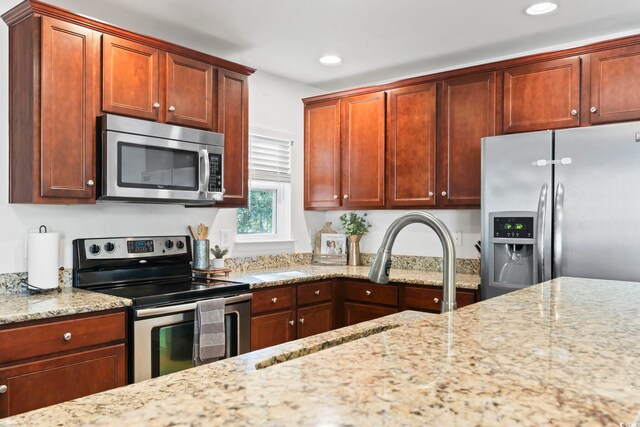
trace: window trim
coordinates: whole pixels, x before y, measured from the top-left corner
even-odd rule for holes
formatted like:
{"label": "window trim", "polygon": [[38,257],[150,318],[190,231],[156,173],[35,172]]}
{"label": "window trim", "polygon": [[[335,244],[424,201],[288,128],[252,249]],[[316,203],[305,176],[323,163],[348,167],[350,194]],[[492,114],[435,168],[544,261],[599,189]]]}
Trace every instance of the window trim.
{"label": "window trim", "polygon": [[237,223],[236,226],[236,243],[277,242],[291,241],[291,184],[286,182],[278,182],[255,180],[250,180],[249,192],[254,189],[259,190],[267,190],[271,191],[275,190],[276,198],[274,209],[275,210],[276,224],[275,223],[276,233],[247,234],[242,234],[237,232]]}

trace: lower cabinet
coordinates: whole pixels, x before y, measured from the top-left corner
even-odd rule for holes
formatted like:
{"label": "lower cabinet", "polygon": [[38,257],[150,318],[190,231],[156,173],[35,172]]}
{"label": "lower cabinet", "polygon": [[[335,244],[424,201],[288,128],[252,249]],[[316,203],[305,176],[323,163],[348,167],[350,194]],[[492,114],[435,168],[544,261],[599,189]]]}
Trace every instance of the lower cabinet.
{"label": "lower cabinet", "polygon": [[397,296],[398,290],[398,286],[390,284],[388,285],[375,284],[367,281],[361,281],[345,280],[343,285],[345,298],[344,309],[344,326],[347,326],[385,316],[397,312],[398,300]]}
{"label": "lower cabinet", "polygon": [[327,303],[314,305],[298,309],[298,331],[297,338],[303,338],[329,331],[333,329],[333,304],[331,302]]}
{"label": "lower cabinet", "polygon": [[127,381],[126,350],[126,312],[122,311],[74,316],[7,325],[0,328],[0,417],[6,417],[125,385]]}
{"label": "lower cabinet", "polygon": [[254,316],[252,316],[251,323],[251,350],[257,350],[286,342],[295,339],[295,310],[287,310],[274,313]]}
{"label": "lower cabinet", "polygon": [[366,304],[351,303],[347,302],[344,305],[344,312],[345,326],[351,325],[371,320],[381,317],[396,313],[399,311],[395,308],[389,307],[384,307]]}
{"label": "lower cabinet", "polygon": [[[406,310],[425,311],[435,313],[440,313],[442,300],[442,289],[437,287],[415,286],[402,285],[399,290],[400,294],[400,310]],[[456,289],[456,298],[457,308],[461,308],[479,301],[478,291],[474,290]]]}

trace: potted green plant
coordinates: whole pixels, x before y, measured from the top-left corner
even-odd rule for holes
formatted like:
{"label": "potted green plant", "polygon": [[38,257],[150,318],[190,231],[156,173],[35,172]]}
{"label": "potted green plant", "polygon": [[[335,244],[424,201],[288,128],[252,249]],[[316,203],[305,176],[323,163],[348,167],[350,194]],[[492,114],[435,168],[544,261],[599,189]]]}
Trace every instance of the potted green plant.
{"label": "potted green plant", "polygon": [[360,248],[359,246],[361,238],[368,233],[371,225],[366,218],[367,214],[365,213],[361,216],[354,212],[349,212],[340,216],[341,226],[347,236],[348,242],[348,265],[356,266],[360,265]]}
{"label": "potted green plant", "polygon": [[219,245],[215,245],[214,248],[211,249],[211,253],[214,257],[213,264],[214,269],[220,269],[224,268],[224,262],[223,257],[228,253],[228,249],[222,249]]}

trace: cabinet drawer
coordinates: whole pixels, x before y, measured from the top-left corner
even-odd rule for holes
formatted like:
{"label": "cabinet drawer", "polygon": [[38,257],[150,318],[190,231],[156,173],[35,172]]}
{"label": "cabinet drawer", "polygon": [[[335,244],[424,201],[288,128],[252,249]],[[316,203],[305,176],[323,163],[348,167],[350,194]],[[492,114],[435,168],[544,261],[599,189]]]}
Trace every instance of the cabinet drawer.
{"label": "cabinet drawer", "polygon": [[360,302],[397,306],[397,287],[394,285],[383,285],[364,282],[359,282],[345,281],[345,299]]}
{"label": "cabinet drawer", "polygon": [[126,331],[125,313],[122,312],[62,321],[58,321],[35,325],[2,330],[0,332],[0,363],[2,363],[39,356],[124,340]]}
{"label": "cabinet drawer", "polygon": [[299,305],[313,304],[321,302],[330,301],[332,298],[332,281],[322,281],[324,282],[311,283],[298,286],[297,301]]}
{"label": "cabinet drawer", "polygon": [[252,309],[252,313],[258,313],[277,310],[289,309],[293,307],[295,300],[295,287],[285,287],[283,288],[273,288],[268,290],[256,292],[253,293],[253,297],[251,305]]}
{"label": "cabinet drawer", "polygon": [[[404,306],[408,309],[424,310],[438,313],[441,311],[442,295],[442,289],[438,289],[423,287],[415,287],[407,286],[405,288],[404,299]],[[458,290],[456,293],[456,297],[457,307],[460,308],[475,303],[475,292],[468,292]]]}

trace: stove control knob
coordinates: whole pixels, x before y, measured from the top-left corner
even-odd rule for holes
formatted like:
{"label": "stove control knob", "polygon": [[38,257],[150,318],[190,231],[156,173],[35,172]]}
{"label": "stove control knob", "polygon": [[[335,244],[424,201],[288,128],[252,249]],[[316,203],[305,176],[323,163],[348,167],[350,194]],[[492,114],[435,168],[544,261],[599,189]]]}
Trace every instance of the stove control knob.
{"label": "stove control knob", "polygon": [[100,253],[100,246],[96,244],[93,244],[89,246],[89,252],[94,255],[96,255]]}
{"label": "stove control knob", "polygon": [[169,249],[173,248],[174,244],[175,243],[171,240],[167,240],[164,242],[164,246],[168,249]]}
{"label": "stove control knob", "polygon": [[177,241],[176,246],[179,249],[183,249],[184,247],[184,242],[182,241]]}
{"label": "stove control knob", "polygon": [[113,252],[115,248],[115,246],[112,242],[108,242],[104,245],[104,249],[109,253]]}

